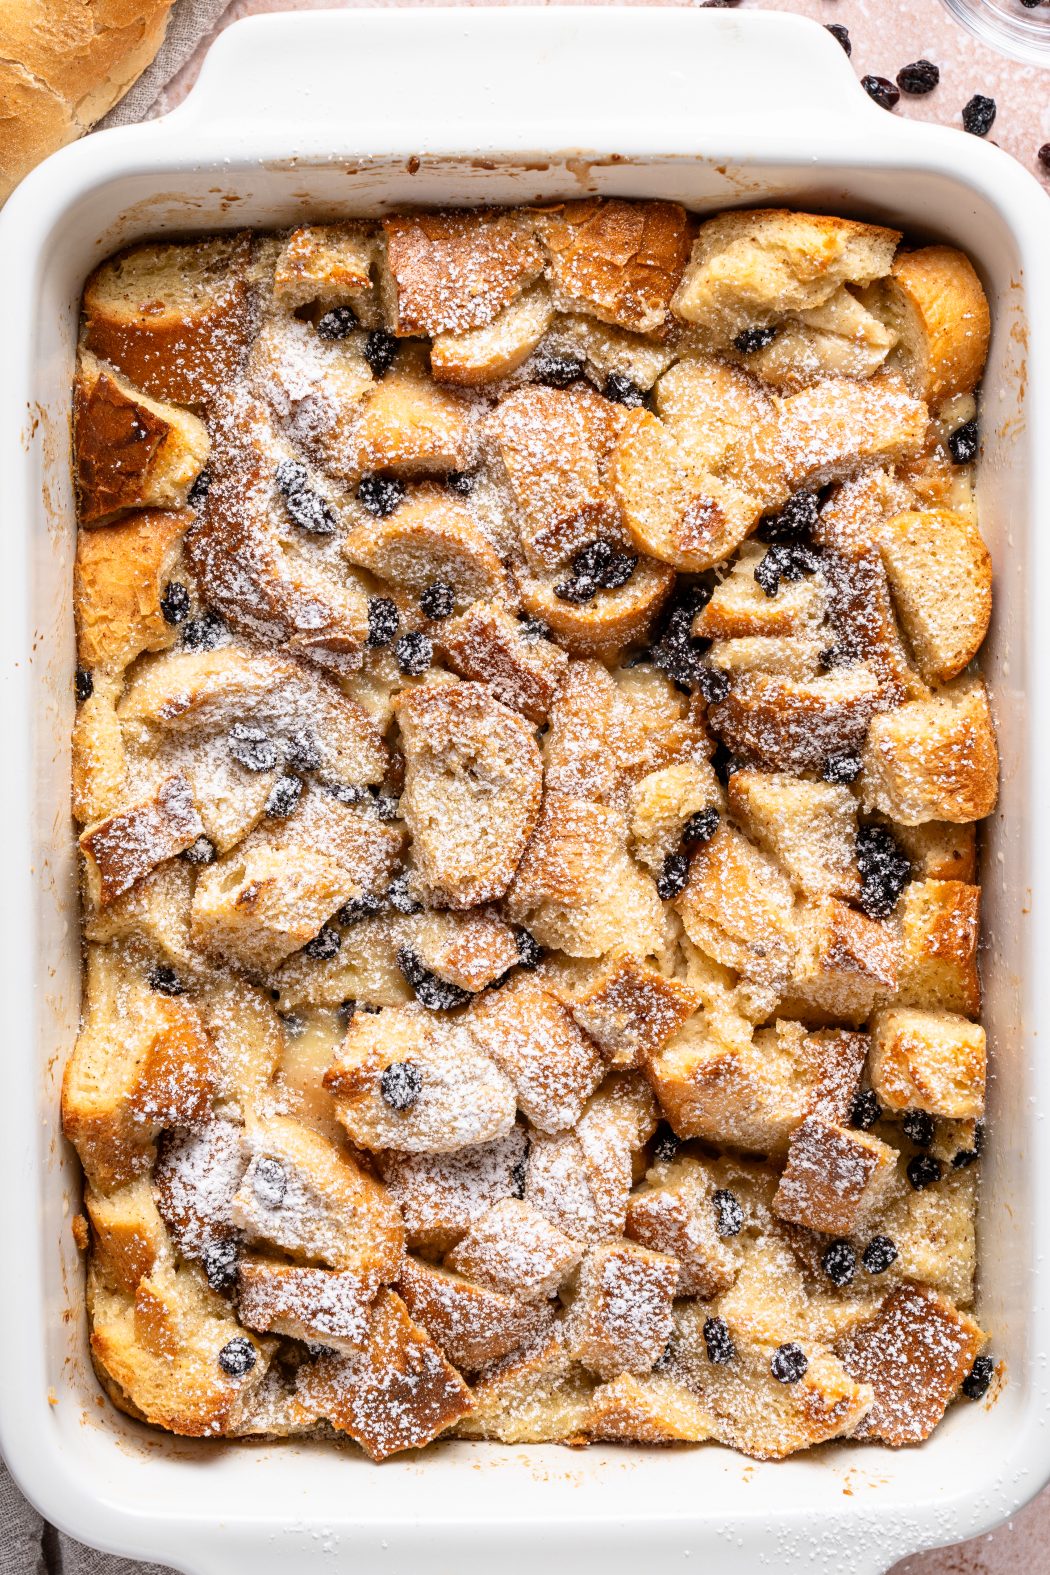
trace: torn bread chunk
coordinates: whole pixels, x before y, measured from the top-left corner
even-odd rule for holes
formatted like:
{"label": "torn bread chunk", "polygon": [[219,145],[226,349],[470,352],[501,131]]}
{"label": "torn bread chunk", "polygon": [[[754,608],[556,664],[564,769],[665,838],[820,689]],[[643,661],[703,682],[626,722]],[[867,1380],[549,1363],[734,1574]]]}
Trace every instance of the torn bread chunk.
{"label": "torn bread chunk", "polygon": [[882,703],[882,686],[868,667],[860,663],[814,678],[801,680],[759,672],[746,673],[732,682],[728,695],[709,710],[709,722],[713,732],[734,754],[766,771],[796,773],[823,768],[830,759],[859,756],[864,751],[869,728]]}
{"label": "torn bread chunk", "polygon": [[377,236],[374,227],[357,220],[335,224],[301,226],[292,231],[282,246],[274,266],[273,287],[274,299],[284,309],[294,311],[301,307],[314,306],[320,314],[344,305],[360,309],[372,288],[372,273],[377,247]]}
{"label": "torn bread chunk", "polygon": [[436,581],[453,587],[455,610],[462,612],[479,599],[507,600],[510,587],[501,561],[464,504],[431,482],[414,490],[400,507],[385,519],[369,520],[349,532],[343,548],[348,558],[379,578],[417,596]]}
{"label": "torn bread chunk", "polygon": [[876,1003],[893,994],[900,982],[902,965],[900,939],[894,926],[868,917],[862,912],[832,897],[809,903],[798,915],[798,946],[790,978],[780,1008],[808,1022],[843,1021],[859,1026],[866,1020]]}
{"label": "torn bread chunk", "polygon": [[537,725],[546,721],[569,664],[565,652],[538,632],[532,632],[496,601],[476,601],[468,610],[444,623],[435,631],[438,647],[445,661],[461,678],[485,682],[500,702],[518,711]]}
{"label": "torn bread chunk", "polygon": [[493,321],[459,332],[438,334],[433,339],[430,361],[432,375],[440,381],[467,386],[481,385],[510,375],[524,363],[542,341],[554,319],[554,307],[545,285],[538,284],[510,303]]}
{"label": "torn bread chunk", "polygon": [[94,526],[130,509],[177,508],[185,504],[191,486],[205,466],[211,445],[205,425],[191,412],[151,398],[87,354],[80,359],[74,404],[74,448],[80,524]]}
{"label": "torn bread chunk", "polygon": [[925,880],[911,882],[905,889],[898,912],[901,935],[901,968],[896,1000],[898,1006],[954,1012],[974,1019],[980,1014],[981,985],[977,964],[981,887],[958,881]]}
{"label": "torn bread chunk", "polygon": [[981,379],[987,357],[990,333],[990,311],[985,293],[973,265],[961,251],[943,244],[899,252],[887,276],[865,293],[866,304],[892,328],[898,341],[891,362],[903,373],[914,392],[934,407],[960,394],[971,393]]}
{"label": "torn bread chunk", "polygon": [[714,1197],[718,1189],[713,1171],[701,1160],[684,1155],[666,1163],[658,1163],[647,1174],[644,1184],[633,1192],[628,1205],[625,1230],[627,1236],[646,1248],[666,1254],[678,1261],[677,1297],[697,1296],[705,1300],[720,1294],[731,1286],[739,1269],[741,1249],[736,1236],[723,1234],[726,1226],[736,1223],[720,1214]]}
{"label": "torn bread chunk", "polygon": [[203,834],[204,828],[185,775],[176,773],[163,778],[151,795],[109,816],[84,831],[79,838],[90,900],[101,909],[116,901],[161,864],[186,850]]}
{"label": "torn bread chunk", "polygon": [[91,1226],[92,1267],[105,1286],[133,1298],[141,1280],[153,1273],[154,1268],[171,1260],[171,1243],[154,1199],[149,1176],[142,1174],[108,1192],[97,1192],[89,1185],[85,1188],[84,1207]]}
{"label": "torn bread chunk", "polygon": [[612,1241],[590,1249],[582,1263],[578,1285],[568,1314],[567,1334],[573,1355],[602,1379],[609,1380],[623,1373],[644,1374],[650,1372],[666,1346],[672,1330],[672,1302],[677,1288],[678,1270],[675,1259],[634,1243]]}
{"label": "torn bread chunk", "polygon": [[587,1416],[587,1433],[593,1441],[653,1445],[701,1442],[712,1437],[710,1417],[702,1405],[683,1384],[661,1372],[652,1372],[640,1377],[626,1373],[598,1386],[592,1397]]}
{"label": "torn bread chunk", "polygon": [[555,1295],[584,1256],[582,1246],[564,1234],[537,1209],[524,1200],[509,1197],[493,1205],[489,1211],[476,1220],[445,1260],[446,1266],[491,1289],[527,1301],[543,1301]]}
{"label": "torn bread chunk", "polygon": [[383,221],[394,330],[399,335],[425,334],[431,336],[462,333],[489,324],[543,272],[543,256],[527,210],[478,210],[462,212],[434,213],[392,217]]}
{"label": "torn bread chunk", "polygon": [[805,781],[781,774],[743,770],[732,773],[727,788],[729,807],[751,837],[780,864],[798,890],[805,896],[855,898],[859,893],[859,876],[856,866],[857,807],[855,798],[845,786]]}
{"label": "torn bread chunk", "polygon": [[555,301],[561,310],[586,312],[600,320],[634,331],[650,332],[662,328],[688,256],[691,227],[685,210],[674,203],[591,198],[536,211],[536,225],[549,254],[550,280]]}
{"label": "torn bread chunk", "polygon": [[987,693],[981,680],[962,677],[934,692],[928,700],[913,701],[873,719],[864,750],[860,792],[863,805],[907,826],[933,820],[965,822],[981,819],[992,812],[998,795],[998,755]]}
{"label": "torn bread chunk", "polygon": [[281,1335],[325,1346],[340,1352],[358,1352],[366,1344],[369,1333],[369,1293],[374,1288],[354,1272],[288,1263],[254,1256],[242,1259],[237,1269],[238,1314],[243,1325],[258,1332]]}
{"label": "torn bread chunk", "polygon": [[92,672],[119,674],[143,652],[165,650],[175,643],[178,630],[164,611],[171,608],[169,584],[175,579],[183,536],[194,520],[189,510],[174,509],[137,512],[115,523],[78,533],[74,579],[77,631],[77,654],[81,666]]}
{"label": "torn bread chunk", "polygon": [[559,1329],[549,1335],[539,1337],[519,1351],[483,1369],[471,1392],[472,1412],[455,1426],[458,1437],[497,1439],[504,1443],[558,1442],[576,1445],[586,1443],[591,1397],[596,1386],[593,1378],[582,1365],[572,1359]]}
{"label": "torn bread chunk", "polygon": [[959,674],[976,655],[987,631],[992,608],[992,573],[990,556],[975,523],[951,509],[928,509],[895,514],[881,529],[879,541],[898,615],[924,679],[931,684],[943,683]]}
{"label": "torn bread chunk", "polygon": [[473,1006],[466,1020],[475,1042],[513,1083],[519,1109],[539,1131],[553,1133],[575,1125],[591,1095],[605,1078],[606,1064],[599,1046],[583,1030],[568,1009],[536,979],[527,976],[518,978],[497,992],[486,992]]}
{"label": "torn bread chunk", "polygon": [[787,1160],[773,1205],[778,1217],[833,1236],[844,1236],[863,1228],[884,1203],[895,1179],[896,1152],[877,1138],[810,1116],[794,1130],[789,1144]]}
{"label": "torn bread chunk", "polygon": [[487,1143],[475,1144],[446,1153],[414,1153],[385,1150],[377,1154],[377,1167],[403,1217],[409,1249],[429,1257],[446,1253],[487,1210],[502,1199],[517,1195],[525,1175],[529,1142],[524,1127],[515,1124],[504,1136]]}
{"label": "torn bread chunk", "polygon": [[559,571],[525,574],[521,583],[522,607],[528,615],[546,628],[573,656],[611,658],[622,648],[645,640],[653,631],[673,589],[674,575],[668,566],[643,555],[637,559],[628,581],[614,588],[599,589],[592,599],[577,603],[558,595],[558,588],[565,583]]}
{"label": "torn bread chunk", "polygon": [[415,1323],[426,1331],[453,1365],[466,1372],[476,1372],[542,1336],[553,1324],[553,1311],[542,1302],[521,1300],[514,1292],[505,1294],[448,1269],[410,1256],[404,1262],[397,1289]]}
{"label": "torn bread chunk", "polygon": [[954,1013],[897,1007],[878,1012],[872,1022],[872,1046],[869,1073],[874,1091],[883,1107],[895,1111],[917,1109],[950,1120],[974,1120],[983,1114],[986,1072],[986,1037],[984,1028]]}
{"label": "torn bread chunk", "polygon": [[574,1019],[615,1068],[640,1067],[649,1056],[656,1054],[699,1006],[699,997],[680,982],[665,976],[625,948],[614,948],[606,957],[556,989]]}

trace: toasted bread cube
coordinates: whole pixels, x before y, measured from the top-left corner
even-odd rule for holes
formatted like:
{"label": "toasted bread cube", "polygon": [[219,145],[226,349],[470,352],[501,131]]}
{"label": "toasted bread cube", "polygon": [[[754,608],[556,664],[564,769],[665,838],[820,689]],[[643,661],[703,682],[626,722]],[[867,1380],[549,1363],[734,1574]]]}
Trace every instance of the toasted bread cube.
{"label": "toasted bread cube", "polygon": [[433,341],[430,362],[433,376],[440,381],[469,386],[488,383],[510,375],[520,367],[538,346],[553,322],[554,308],[547,288],[540,283],[509,304],[492,322],[463,332],[436,335]]}
{"label": "toasted bread cube", "polygon": [[89,898],[96,908],[104,908],[126,893],[156,867],[189,847],[205,831],[185,776],[178,772],[164,778],[150,796],[114,813],[82,832],[78,843],[85,857],[85,872]]}
{"label": "toasted bread cube", "polygon": [[893,824],[892,833],[911,861],[915,879],[954,880],[973,884],[976,878],[976,837],[973,823],[955,824],[931,821],[912,827]]}
{"label": "toasted bread cube", "polygon": [[617,199],[587,198],[536,211],[537,228],[549,252],[552,294],[560,310],[586,312],[601,321],[646,334],[660,329],[667,320],[669,306],[687,261],[691,229],[687,212],[678,204],[663,202],[630,202]]}
{"label": "toasted bread cube", "polygon": [[543,348],[549,354],[570,356],[584,363],[596,386],[603,387],[611,373],[618,373],[643,391],[651,390],[659,377],[674,362],[679,351],[672,341],[641,334],[599,321],[591,315],[559,315],[545,338]]}
{"label": "toasted bread cube", "polygon": [[676,1296],[698,1296],[706,1300],[726,1290],[733,1283],[740,1264],[740,1245],[733,1237],[721,1238],[716,1231],[717,1217],[711,1194],[716,1190],[711,1170],[695,1158],[679,1157],[669,1164],[653,1167],[642,1187],[634,1191],[628,1203],[625,1234],[643,1246],[675,1258],[680,1268]]}
{"label": "toasted bread cube", "polygon": [[550,1307],[538,1302],[528,1302],[478,1284],[451,1270],[410,1257],[405,1260],[397,1288],[415,1322],[432,1338],[455,1367],[473,1373],[543,1335],[552,1327],[553,1317]]}
{"label": "toasted bread cube", "polygon": [[475,1042],[513,1083],[519,1108],[539,1131],[553,1133],[575,1125],[592,1093],[604,1079],[606,1068],[600,1049],[575,1022],[569,1010],[535,979],[521,976],[502,989],[479,997],[466,1020]]}
{"label": "toasted bread cube", "polygon": [[799,891],[805,896],[853,898],[860,892],[855,856],[857,802],[846,787],[799,780],[789,776],[744,770],[732,773],[726,790],[731,809],[750,837],[779,862]]}
{"label": "toasted bread cube", "polygon": [[630,829],[632,852],[656,877],[660,874],[668,854],[679,850],[684,827],[694,814],[722,807],[722,794],[717,778],[708,763],[702,759],[687,759],[648,773],[635,783],[632,789]]}
{"label": "toasted bread cube", "polygon": [[925,681],[941,684],[959,674],[975,656],[982,643],[990,621],[992,600],[992,561],[975,522],[950,509],[910,510],[890,518],[880,532],[880,547],[900,619]]}
{"label": "toasted bread cube", "polygon": [[88,949],[82,1029],[65,1069],[62,1088],[62,1122],[65,1135],[75,1144],[90,1183],[101,1192],[127,1181],[150,1166],[155,1138],[165,1126],[201,1126],[209,1113],[216,1080],[216,1055],[194,1003],[182,997],[168,997],[152,990],[116,948],[92,946]]}
{"label": "toasted bread cube", "polygon": [[906,887],[898,910],[901,928],[901,972],[894,1006],[948,1011],[975,1019],[980,1013],[981,985],[977,967],[977,949],[979,937],[980,887],[956,881],[914,881]]}
{"label": "toasted bread cube", "polygon": [[884,1107],[893,1110],[921,1109],[937,1117],[956,1120],[976,1119],[983,1113],[986,1069],[986,1036],[983,1027],[951,1012],[927,1012],[906,1008],[891,1008],[877,1013],[873,1021],[870,1075],[873,1089]]}
{"label": "toasted bread cube", "polygon": [[436,627],[435,638],[446,663],[461,677],[485,682],[500,702],[520,712],[536,725],[545,722],[569,664],[563,649],[542,637],[530,637],[519,622],[497,602],[479,601],[466,612]]}
{"label": "toasted bread cube", "polygon": [[356,308],[372,289],[372,270],[377,248],[377,236],[373,228],[357,220],[336,224],[299,226],[289,235],[276,259],[273,283],[274,298],[288,312],[313,303],[322,312],[347,303]]}
{"label": "toasted bread cube", "polygon": [[473,1408],[470,1415],[456,1425],[457,1437],[497,1439],[503,1443],[558,1442],[578,1445],[587,1441],[586,1427],[594,1381],[582,1366],[571,1358],[558,1329],[483,1371],[472,1391]]}
{"label": "toasted bread cube", "polygon": [[903,1284],[890,1293],[874,1320],[858,1329],[842,1345],[840,1355],[847,1371],[857,1382],[872,1386],[875,1402],[854,1433],[857,1438],[874,1438],[895,1447],[924,1441],[938,1424],[986,1339],[975,1321],[937,1293],[919,1285]]}
{"label": "toasted bread cube", "polygon": [[121,687],[120,679],[100,676],[95,679],[92,694],[77,707],[72,739],[72,809],[75,819],[82,824],[93,823],[104,819],[115,811],[126,790],[127,770],[122,732],[116,709]]}
{"label": "toasted bread cube", "polygon": [[463,400],[408,367],[389,372],[366,395],[347,441],[327,455],[325,469],[350,486],[366,473],[388,471],[407,478],[437,476],[471,468],[475,453],[475,438],[468,405]]}
{"label": "toasted bread cube", "polygon": [[466,682],[451,684],[429,684],[401,692],[394,707],[401,731],[407,771],[400,809],[411,832],[417,869],[438,903],[463,909],[502,896],[511,882],[539,817],[542,782],[541,760],[532,729],[520,715],[497,700],[483,683]]}
{"label": "toasted bread cube", "polygon": [[674,1259],[631,1242],[609,1242],[590,1249],[582,1263],[577,1291],[569,1312],[570,1345],[576,1358],[606,1381],[626,1372],[647,1374],[664,1351],[672,1329],[672,1304],[678,1281],[678,1266]]}
{"label": "toasted bread cube", "polygon": [[662,1373],[650,1373],[641,1377],[623,1374],[595,1390],[588,1413],[587,1428],[589,1436],[596,1441],[642,1443],[647,1445],[701,1442],[712,1437],[710,1416],[685,1386]]}
{"label": "toasted bread cube", "polygon": [[892,360],[904,374],[914,392],[933,406],[974,390],[984,370],[990,337],[990,313],[986,296],[971,262],[961,251],[943,244],[902,252],[895,260],[889,275],[870,291],[866,303],[882,316],[895,333],[898,341]]}
{"label": "toasted bread cube", "polygon": [[678,981],[662,975],[624,947],[614,948],[598,965],[584,973],[573,985],[558,991],[575,1020],[615,1068],[640,1067],[649,1056],[656,1054],[699,1006],[699,996]]}
{"label": "toasted bread cube", "polygon": [[774,1210],[781,1218],[830,1235],[843,1236],[861,1228],[882,1205],[895,1179],[896,1151],[864,1132],[856,1132],[816,1117],[809,1117],[796,1128],[790,1141],[786,1166],[774,1201]]}
{"label": "toasted bread cube", "polygon": [[366,1344],[369,1334],[369,1305],[375,1284],[352,1271],[328,1269],[248,1256],[241,1260],[238,1270],[238,1312],[242,1323],[249,1329],[321,1344],[341,1352],[357,1352]]}
{"label": "toasted bread cube", "polygon": [[860,379],[871,377],[883,366],[896,341],[896,335],[845,286],[841,286],[822,304],[801,311],[781,324],[772,342],[745,356],[739,350],[735,351],[750,371],[780,393],[791,393],[823,377],[848,377]]}
{"label": "toasted bread cube", "polygon": [[380,1287],[396,1278],[402,1261],[404,1234],[399,1212],[384,1187],[335,1144],[290,1117],[252,1117],[247,1133],[253,1156],[230,1206],[232,1222],[252,1241],[304,1260],[357,1275],[363,1301],[370,1301]]}
{"label": "toasted bread cube", "polygon": [[709,709],[709,723],[713,731],[733,753],[768,771],[796,773],[807,770],[819,770],[831,756],[860,754],[881,699],[881,684],[865,665],[857,664],[811,679],[800,680],[759,672],[748,673],[735,680],[726,698]]}
{"label": "toasted bread cube", "polygon": [[508,592],[507,576],[497,555],[466,506],[433,483],[420,485],[388,518],[364,522],[349,533],[342,547],[349,559],[397,588],[418,593],[437,580],[452,587],[458,613],[479,599],[504,598]]}
{"label": "toasted bread cube", "polygon": [[212,1119],[194,1130],[183,1129],[163,1134],[153,1174],[155,1205],[180,1256],[201,1265],[206,1272],[226,1269],[238,1234],[232,1218],[233,1201],[251,1157],[243,1128],[225,1119]]}
{"label": "toasted bread cube", "polygon": [[410,916],[397,928],[424,966],[440,978],[462,989],[477,993],[501,978],[521,960],[515,933],[492,909],[471,909],[464,912],[428,911]]}
{"label": "toasted bread cube", "polygon": [[895,617],[890,582],[877,546],[864,543],[843,554],[832,549],[825,553],[825,570],[830,591],[829,619],[836,638],[831,650],[843,659],[861,661],[883,686],[881,710],[907,699],[926,698],[928,690],[906,651]]}
{"label": "toasted bread cube", "polygon": [[349,1434],[376,1461],[405,1449],[422,1447],[473,1408],[469,1389],[432,1340],[414,1323],[399,1296],[386,1290],[377,1299],[365,1350],[352,1356],[333,1353],[299,1368],[298,1389],[300,1399],[339,1431]]}
{"label": "toasted bread cube", "polygon": [[207,461],[211,444],[204,424],[192,413],[146,395],[87,354],[79,365],[74,398],[74,453],[80,524],[91,527],[130,509],[175,509],[185,504],[189,489]]}
{"label": "toasted bread cube", "polygon": [[704,329],[716,344],[727,344],[746,327],[768,324],[789,313],[809,309],[827,302],[843,284],[865,285],[889,273],[900,232],[840,218],[775,209],[738,211],[721,214],[701,224],[686,271],[672,303],[675,315]]}
{"label": "toasted bread cube", "polygon": [[492,322],[543,270],[543,258],[528,211],[475,209],[470,211],[391,216],[383,224],[386,240],[386,259],[393,285],[393,330],[400,335],[428,335],[460,334]]}
{"label": "toasted bread cube", "polygon": [[74,589],[79,664],[95,673],[119,673],[144,651],[160,651],[175,643],[177,629],[164,618],[161,601],[177,565],[182,539],[194,516],[185,510],[139,512],[113,524],[78,533]]}
{"label": "toasted bread cube", "polygon": [[782,1007],[808,1021],[844,1020],[857,1025],[866,1019],[876,1002],[893,993],[899,981],[902,962],[899,936],[892,925],[871,919],[838,899],[822,899],[807,906],[799,917],[799,946]]}
{"label": "toasted bread cube", "polygon": [[409,1248],[428,1256],[445,1254],[492,1205],[515,1194],[516,1184],[526,1173],[528,1139],[523,1126],[515,1125],[504,1136],[489,1143],[473,1145],[444,1154],[381,1152],[377,1157],[378,1168],[389,1191],[401,1210]]}
{"label": "toasted bread cube", "polygon": [[148,1175],[141,1175],[107,1193],[96,1192],[89,1184],[85,1189],[84,1205],[91,1226],[93,1249],[93,1270],[107,1287],[133,1298],[142,1279],[153,1274],[155,1267],[171,1261],[171,1243],[155,1202]]}
{"label": "toasted bread cube", "polygon": [[998,753],[986,689],[979,679],[958,678],[925,700],[908,703],[873,719],[864,752],[864,768],[860,783],[861,803],[905,825],[917,825],[932,820],[966,822],[985,818],[995,807],[998,789]]}
{"label": "toasted bread cube", "polygon": [[[335,1096],[337,1116],[357,1146],[368,1149],[393,1149],[411,1153],[445,1153],[468,1145],[489,1143],[511,1131],[517,1105],[512,1083],[478,1047],[465,1022],[435,1017],[419,1006],[385,1008],[377,1014],[356,1014],[323,1084]],[[384,1074],[391,1065],[403,1069],[407,1063],[415,1073],[400,1072],[384,1080]]]}
{"label": "toasted bread cube", "polygon": [[824,619],[827,600],[827,587],[822,574],[782,583],[774,597],[768,596],[755,578],[755,571],[768,549],[758,543],[746,543],[729,574],[717,585],[709,602],[695,615],[691,631],[696,638],[729,639],[748,637],[799,636],[815,631]]}
{"label": "toasted bread cube", "polygon": [[593,1097],[574,1132],[532,1138],[526,1175],[525,1198],[571,1239],[593,1243],[623,1232],[638,1150],[648,1141],[656,1127],[656,1107],[646,1082],[632,1074],[613,1074]]}
{"label": "toasted bread cube", "polygon": [[[976,1244],[977,1167],[946,1167],[943,1177],[936,1185],[917,1191],[905,1181],[903,1162],[898,1186],[888,1206],[873,1223],[878,1233],[887,1235],[897,1248],[897,1257],[885,1275],[885,1282],[914,1281],[940,1292],[960,1307],[973,1304],[977,1257]],[[861,1253],[867,1240],[861,1239],[855,1244]]]}
{"label": "toasted bread cube", "polygon": [[173,243],[148,243],[132,246],[100,266],[88,279],[83,298],[85,348],[115,366],[133,384],[159,399],[190,405],[205,404],[235,381],[247,343],[250,309],[249,272],[251,257],[251,237],[244,234]]}
{"label": "toasted bread cube", "polygon": [[554,1295],[583,1258],[583,1247],[552,1224],[540,1211],[524,1200],[509,1197],[493,1205],[485,1214],[476,1219],[445,1260],[446,1266],[491,1289],[527,1301],[542,1301]]}
{"label": "toasted bread cube", "polygon": [[687,885],[675,903],[687,935],[694,944],[750,981],[777,989],[783,986],[789,974],[797,942],[790,883],[777,865],[743,836],[736,828],[724,823],[693,853]]}

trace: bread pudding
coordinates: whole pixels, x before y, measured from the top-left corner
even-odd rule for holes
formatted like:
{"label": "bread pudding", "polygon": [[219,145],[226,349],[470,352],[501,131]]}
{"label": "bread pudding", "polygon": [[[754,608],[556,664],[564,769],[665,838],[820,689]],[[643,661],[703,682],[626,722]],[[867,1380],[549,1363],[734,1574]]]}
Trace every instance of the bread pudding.
{"label": "bread pudding", "polygon": [[670,202],[592,199],[531,208],[426,212],[136,245],[99,266],[85,287],[74,405],[77,666],[72,789],[82,866],[83,1018],[63,1084],[63,1127],[82,1160],[91,1353],[104,1390],[129,1415],[186,1436],[347,1436],[376,1460],[447,1437],[525,1442],[719,1443],[767,1460],[833,1439],[921,1442],[960,1394],[980,1398],[996,1372],[973,1311],[976,1201],[985,1096],[975,827],[996,805],[998,761],[988,695],[974,665],[991,613],[991,567],[974,506],[978,390],[991,327],[983,288],[964,254],[851,219],[769,209],[697,216]]}

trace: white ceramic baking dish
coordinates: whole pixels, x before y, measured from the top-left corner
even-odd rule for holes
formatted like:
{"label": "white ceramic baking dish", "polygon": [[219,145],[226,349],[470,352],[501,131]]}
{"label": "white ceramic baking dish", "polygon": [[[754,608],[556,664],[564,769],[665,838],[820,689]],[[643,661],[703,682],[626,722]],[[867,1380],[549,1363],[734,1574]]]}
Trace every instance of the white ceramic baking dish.
{"label": "white ceramic baking dish", "polygon": [[[710,1569],[724,1575],[800,1568],[877,1575],[908,1551],[973,1535],[1016,1509],[1050,1477],[1047,1352],[1050,1071],[1039,1051],[1048,1012],[1050,861],[1044,799],[1048,716],[1037,675],[1048,672],[1047,521],[1050,517],[1050,206],[1034,181],[994,148],[964,134],[893,119],[866,99],[836,41],[813,23],[782,15],[650,9],[345,11],[250,19],[220,37],[189,100],[166,120],[92,137],[49,160],[12,198],[0,221],[0,476],[5,494],[1,628],[4,873],[0,987],[8,1016],[7,1091],[0,1103],[0,1210],[4,1269],[0,1313],[0,1440],[24,1491],[61,1527],[99,1546],[205,1575],[323,1568],[439,1575],[526,1575],[541,1558],[560,1575]],[[921,1450],[832,1447],[776,1465],[756,1465],[717,1447],[681,1451],[524,1449],[454,1443],[377,1468],[350,1450],[312,1444],[228,1445],[172,1440],[122,1418],[101,1398],[86,1358],[80,1267],[68,1225],[79,1198],[76,1164],[58,1134],[58,1080],[78,1016],[78,946],[68,776],[74,649],[70,603],[74,521],[68,463],[69,406],[79,288],[96,260],[139,236],[439,202],[518,202],[591,192],[675,198],[701,210],[773,202],[855,213],[960,243],[978,263],[993,303],[995,329],[983,403],[982,522],[996,561],[996,615],[986,658],[1001,728],[1003,795],[984,847],[986,1017],[993,1045],[989,1151],[984,1166],[980,1311],[1010,1378],[997,1404],[960,1405]]]}

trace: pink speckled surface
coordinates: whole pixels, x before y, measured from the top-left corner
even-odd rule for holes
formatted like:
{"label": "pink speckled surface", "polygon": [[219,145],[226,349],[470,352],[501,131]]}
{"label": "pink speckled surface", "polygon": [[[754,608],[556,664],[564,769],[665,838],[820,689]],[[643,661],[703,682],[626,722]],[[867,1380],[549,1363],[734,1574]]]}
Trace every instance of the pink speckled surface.
{"label": "pink speckled surface", "polygon": [[[896,113],[960,126],[961,108],[975,92],[995,98],[999,112],[989,137],[1039,176],[1050,191],[1050,172],[1039,166],[1037,150],[1050,140],[1050,71],[1022,65],[985,46],[948,14],[940,0],[760,0],[742,0],[742,8],[794,11],[823,21],[845,23],[852,39],[852,63],[860,75],[871,73],[893,78],[902,65],[923,56],[940,66],[941,82],[932,94],[917,99],[903,96]],[[911,1557],[896,1566],[892,1575],[1050,1575],[1050,1487],[1020,1514],[987,1536],[954,1547]],[[314,8],[314,0],[234,0],[219,27],[251,13]],[[195,78],[206,42],[179,74],[157,103],[158,114],[182,98]],[[355,0],[321,0],[316,8],[335,9]],[[1046,11],[1046,25],[1050,30],[1050,9]],[[644,5],[652,0],[627,0]]]}

